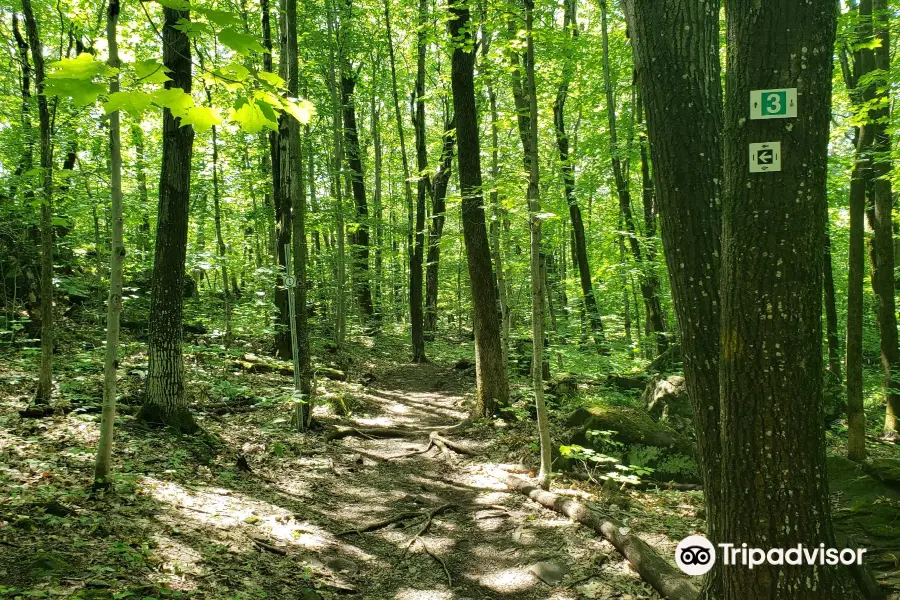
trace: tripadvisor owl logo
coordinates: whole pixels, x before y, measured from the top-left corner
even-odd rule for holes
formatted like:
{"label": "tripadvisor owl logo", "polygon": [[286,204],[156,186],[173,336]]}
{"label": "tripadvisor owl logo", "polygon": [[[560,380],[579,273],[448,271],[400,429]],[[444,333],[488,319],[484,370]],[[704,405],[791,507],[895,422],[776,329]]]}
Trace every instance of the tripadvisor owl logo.
{"label": "tripadvisor owl logo", "polygon": [[689,536],[680,541],[676,548],[675,555],[677,565],[683,572],[689,575],[703,575],[712,569],[716,561],[716,555],[714,546],[706,537],[693,535],[695,536]]}
{"label": "tripadvisor owl logo", "polygon": [[[765,564],[778,566],[785,565],[806,565],[835,566],[839,564],[846,565],[861,565],[867,549],[851,548],[838,549],[834,548],[826,548],[824,542],[815,547],[806,547],[801,544],[787,549],[777,548],[765,549],[749,547],[747,543],[742,543],[739,547],[732,543],[718,543],[722,553],[723,566],[742,566],[750,569]],[[703,575],[710,571],[716,563],[716,549],[706,537],[694,535],[687,537],[680,541],[676,548],[675,557],[678,567],[687,575]]]}

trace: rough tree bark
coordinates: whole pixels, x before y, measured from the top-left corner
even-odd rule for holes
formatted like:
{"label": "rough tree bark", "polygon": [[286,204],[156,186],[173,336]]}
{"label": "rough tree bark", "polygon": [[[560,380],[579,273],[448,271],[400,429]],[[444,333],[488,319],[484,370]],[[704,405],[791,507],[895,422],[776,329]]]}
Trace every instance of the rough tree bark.
{"label": "rough tree bark", "polygon": [[480,145],[474,86],[474,66],[475,58],[473,29],[468,3],[453,3],[450,9],[449,33],[453,46],[451,73],[451,83],[457,128],[458,165],[462,204],[463,235],[466,249],[474,316],[473,321],[476,356],[476,399],[473,411],[475,417],[492,417],[499,408],[508,402],[509,392],[506,368],[503,358],[500,336],[500,318],[497,301],[497,287],[492,269],[483,202]]}
{"label": "rough tree bark", "polygon": [[38,106],[40,141],[40,163],[42,182],[40,220],[40,238],[41,258],[40,281],[41,345],[39,377],[35,398],[35,404],[49,405],[52,397],[52,370],[54,335],[53,304],[53,249],[52,206],[53,166],[50,113],[44,89],[45,72],[43,50],[37,23],[30,0],[23,0],[22,5],[26,31],[31,52]]}
{"label": "rough tree bark", "polygon": [[[707,515],[707,535],[714,544],[720,539],[721,449],[719,429],[719,289],[721,217],[720,193],[723,176],[721,137],[723,129],[723,108],[719,54],[719,4],[697,0],[625,0],[624,4],[635,57],[639,86],[646,108],[651,157],[653,161],[662,238],[681,340],[685,378],[693,413],[698,447],[698,461],[704,486]],[[716,568],[708,578],[704,589],[709,598],[719,597],[721,569]]]}
{"label": "rough tree bark", "polygon": [[[185,433],[194,433],[198,428],[188,408],[184,390],[182,343],[182,326],[183,292],[188,226],[191,168],[194,133],[193,126],[183,126],[167,107],[163,112],[162,155],[154,267],[151,286],[151,301],[149,325],[149,360],[145,399],[138,417],[149,424],[166,425]],[[189,19],[189,12],[164,8],[163,41],[163,63],[169,71],[170,80],[165,83],[165,89],[180,88],[189,95],[191,88],[191,56],[188,36],[180,28],[179,21]]]}
{"label": "rough tree bark", "polygon": [[414,246],[409,258],[410,264],[410,313],[413,362],[426,362],[425,349],[423,304],[423,282],[424,236],[427,184],[425,173],[428,167],[427,154],[425,112],[425,79],[427,38],[428,0],[419,0],[419,9],[417,33],[417,67],[414,94],[413,123],[414,127],[417,167],[417,188],[414,241]]}
{"label": "rough tree bark", "polygon": [[[110,188],[111,194],[111,241],[110,264],[110,287],[107,311],[103,399],[99,437],[94,472],[94,488],[108,488],[115,419],[120,318],[122,307],[123,270],[125,251],[123,236],[122,183],[121,179],[122,169],[120,123],[120,114],[117,110],[109,115]],[[115,69],[119,69],[119,60],[117,38],[117,25],[120,7],[118,0],[110,0],[107,11],[107,21],[108,65]],[[120,90],[118,72],[110,78],[110,95]]]}
{"label": "rough tree bark", "polygon": [[[722,448],[721,540],[758,548],[835,547],[827,483],[823,426],[822,331],[823,243],[827,210],[826,175],[831,99],[832,66],[837,4],[832,0],[786,3],[775,0],[725,0],[727,52],[725,159],[725,194],[722,245],[720,381]],[[859,597],[842,568],[815,565],[777,566],[765,564],[753,569],[723,568],[723,600],[754,599],[839,600]],[[800,119],[749,121],[749,98],[751,89],[794,88],[798,89]],[[750,173],[749,144],[769,140],[781,142],[781,172]]]}

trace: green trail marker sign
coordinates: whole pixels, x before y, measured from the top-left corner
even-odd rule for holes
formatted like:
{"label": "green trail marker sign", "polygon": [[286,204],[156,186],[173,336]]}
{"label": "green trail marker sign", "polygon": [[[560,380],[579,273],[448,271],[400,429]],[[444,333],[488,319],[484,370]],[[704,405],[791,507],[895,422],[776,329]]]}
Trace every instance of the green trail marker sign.
{"label": "green trail marker sign", "polygon": [[754,90],[750,91],[750,116],[752,120],[760,119],[797,118],[797,88],[787,88],[786,89]]}

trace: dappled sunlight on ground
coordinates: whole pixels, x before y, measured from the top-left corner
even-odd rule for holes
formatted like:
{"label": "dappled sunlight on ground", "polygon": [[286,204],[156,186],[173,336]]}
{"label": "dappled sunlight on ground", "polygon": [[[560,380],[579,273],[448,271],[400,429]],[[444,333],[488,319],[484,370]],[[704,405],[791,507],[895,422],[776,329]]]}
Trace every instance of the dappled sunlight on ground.
{"label": "dappled sunlight on ground", "polygon": [[[0,482],[30,497],[14,509],[44,526],[40,498],[65,485],[67,496],[57,495],[72,513],[61,520],[66,527],[34,529],[34,541],[21,535],[10,560],[0,557],[0,580],[16,560],[27,561],[37,544],[79,549],[59,552],[68,566],[58,577],[73,577],[59,594],[66,595],[99,577],[111,590],[132,592],[136,597],[163,598],[162,589],[189,591],[211,600],[312,598],[330,600],[353,593],[361,600],[424,600],[508,598],[518,600],[572,600],[581,597],[573,587],[601,579],[613,598],[637,580],[610,546],[592,533],[506,489],[492,474],[514,458],[496,446],[506,432],[481,423],[439,433],[475,451],[475,456],[435,448],[406,458],[395,457],[428,447],[430,432],[455,425],[465,418],[472,376],[438,364],[402,365],[379,371],[368,354],[356,359],[357,368],[374,369],[371,386],[322,380],[319,386],[328,392],[314,412],[320,427],[303,435],[291,430],[288,406],[276,404],[230,413],[204,412],[205,396],[196,398],[194,408],[210,439],[205,440],[135,427],[128,411],[121,415],[115,450],[116,492],[94,502],[86,499],[98,423],[95,415],[79,415],[24,422],[0,403],[0,417],[13,426],[0,429]],[[290,382],[276,373],[240,374],[240,385],[263,398],[277,397]],[[354,436],[328,442],[326,435],[337,427],[395,427],[411,432],[406,438],[376,439]],[[551,559],[573,566],[572,573],[556,587],[547,586],[528,571],[530,564]],[[198,350],[189,366],[195,372],[220,373]],[[13,585],[29,585],[42,592],[54,590],[49,579],[39,574]],[[365,533],[355,531],[402,515],[407,517]],[[337,399],[348,401],[351,417],[338,417]],[[0,541],[10,530],[4,523],[0,513]],[[444,505],[425,528],[425,515]],[[633,598],[658,599],[651,592]]]}
{"label": "dappled sunlight on ground", "polygon": [[424,590],[418,589],[406,588],[398,591],[393,600],[448,600],[454,598],[453,592],[443,590]]}
{"label": "dappled sunlight on ground", "polygon": [[520,568],[510,568],[490,571],[478,578],[479,584],[493,591],[505,594],[529,590],[539,584],[538,579],[531,574]]}

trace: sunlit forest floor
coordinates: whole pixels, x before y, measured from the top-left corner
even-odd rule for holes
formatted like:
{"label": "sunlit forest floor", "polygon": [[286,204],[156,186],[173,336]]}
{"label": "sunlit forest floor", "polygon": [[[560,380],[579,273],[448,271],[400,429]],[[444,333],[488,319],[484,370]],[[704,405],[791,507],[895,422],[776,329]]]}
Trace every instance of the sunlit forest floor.
{"label": "sunlit forest floor", "polygon": [[[410,353],[401,336],[355,337],[340,357],[320,347],[324,362],[342,370],[347,381],[319,378],[318,428],[303,435],[292,430],[287,402],[292,378],[278,371],[262,373],[247,368],[246,359],[265,355],[265,348],[247,342],[229,353],[204,338],[193,337],[184,348],[192,406],[206,434],[182,438],[142,428],[133,417],[146,369],[145,345],[128,339],[120,371],[122,404],[117,430],[114,491],[99,499],[88,498],[102,389],[102,349],[94,327],[70,328],[61,339],[56,367],[59,395],[72,409],[64,416],[23,420],[17,411],[26,406],[34,381],[34,353],[8,350],[0,358],[0,597],[304,599],[348,597],[411,600],[514,598],[541,600],[658,598],[611,545],[587,529],[508,490],[491,473],[533,463],[534,424],[528,419],[477,423],[446,431],[466,417],[475,383],[471,368],[455,359],[472,354],[471,341],[432,347],[434,362],[422,365],[396,363]],[[701,491],[611,489],[562,477],[554,482],[554,492],[573,496],[629,527],[669,559],[679,539],[704,529]],[[861,521],[847,521],[846,515],[875,515],[868,543],[877,538],[881,548],[869,550],[882,581],[900,581],[896,568],[900,555],[900,494],[865,483],[848,471],[846,489],[837,489],[834,498],[839,530],[860,531]],[[327,439],[345,427],[401,429],[409,434],[384,440],[360,434]],[[465,451],[434,447],[423,453],[435,430]],[[372,526],[403,515],[405,519],[376,529]]]}

